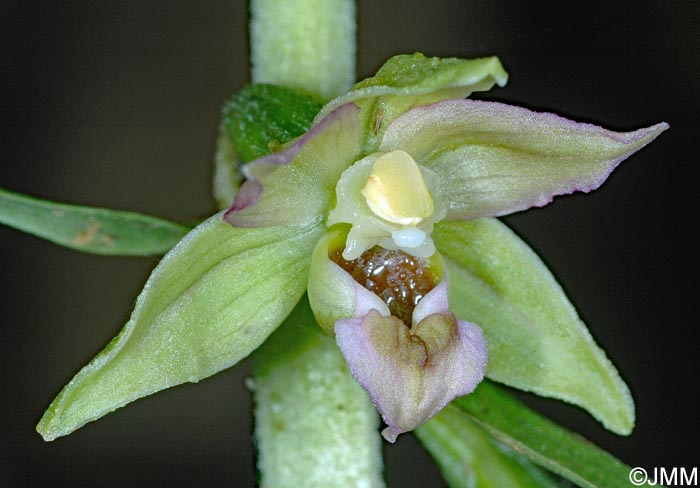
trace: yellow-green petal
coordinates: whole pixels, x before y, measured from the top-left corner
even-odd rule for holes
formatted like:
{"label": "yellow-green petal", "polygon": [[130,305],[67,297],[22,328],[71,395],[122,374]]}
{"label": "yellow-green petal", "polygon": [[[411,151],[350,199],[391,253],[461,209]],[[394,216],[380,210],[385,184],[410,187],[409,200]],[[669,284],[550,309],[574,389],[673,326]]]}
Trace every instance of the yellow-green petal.
{"label": "yellow-green petal", "polygon": [[340,107],[330,114],[299,139],[281,151],[260,157],[242,168],[248,178],[237,193],[232,206],[226,214],[226,220],[236,227],[254,227],[305,224],[326,216],[335,193],[335,186],[343,171],[353,163],[359,147],[358,107],[349,103]]}

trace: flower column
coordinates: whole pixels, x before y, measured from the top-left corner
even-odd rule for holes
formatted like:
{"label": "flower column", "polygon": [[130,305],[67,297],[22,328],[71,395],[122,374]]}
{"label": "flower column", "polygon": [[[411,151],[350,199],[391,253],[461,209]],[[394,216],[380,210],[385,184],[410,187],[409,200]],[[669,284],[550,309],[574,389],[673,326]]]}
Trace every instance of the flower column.
{"label": "flower column", "polygon": [[[261,486],[305,486],[309,487],[346,486],[378,487],[383,486],[378,414],[365,393],[350,375],[344,359],[333,340],[320,332],[304,298],[286,321],[255,356],[255,378],[252,384],[255,397],[256,437]],[[253,82],[278,84],[316,93],[328,99],[346,92],[354,81],[355,47],[355,5],[349,0],[252,0],[251,5],[251,50]]]}

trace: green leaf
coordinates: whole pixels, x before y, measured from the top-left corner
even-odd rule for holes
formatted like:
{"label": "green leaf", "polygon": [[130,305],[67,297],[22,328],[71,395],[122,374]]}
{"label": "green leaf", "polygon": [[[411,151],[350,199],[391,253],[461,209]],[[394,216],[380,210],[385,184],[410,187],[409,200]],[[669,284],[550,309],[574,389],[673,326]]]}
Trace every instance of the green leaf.
{"label": "green leaf", "polygon": [[489,381],[484,381],[472,394],[457,399],[450,405],[460,410],[476,421],[495,438],[539,465],[552,471],[585,488],[613,488],[630,486],[628,478],[630,468],[614,457],[583,438],[557,425],[533,411]]}
{"label": "green leaf", "polygon": [[353,83],[355,75],[356,29],[356,10],[354,0],[252,0],[250,33],[252,78],[255,83],[272,83],[293,88],[308,90],[321,96],[326,100],[346,92]]}
{"label": "green leaf", "polygon": [[276,150],[283,144],[303,134],[308,131],[315,116],[322,106],[322,101],[312,96],[293,89],[267,84],[253,84],[243,89],[226,104],[223,110],[223,120],[238,156],[245,163]]}
{"label": "green leaf", "polygon": [[550,476],[514,450],[496,441],[481,427],[456,407],[449,405],[430,421],[417,429],[415,433],[421,442],[435,459],[446,480],[451,488],[555,488],[559,486]]}
{"label": "green leaf", "polygon": [[433,239],[446,261],[450,280],[450,305],[458,317],[482,326],[490,352],[486,377],[524,390],[574,403],[586,409],[609,429],[620,434],[629,434],[634,426],[634,405],[628,389],[605,354],[596,344],[556,280],[535,253],[507,227],[496,219],[480,219],[468,221],[441,222],[434,227]]}
{"label": "green leaf", "polygon": [[489,90],[496,84],[503,87],[507,82],[508,76],[497,57],[470,59],[446,58],[429,58],[420,53],[409,55],[400,55],[390,58],[374,76],[357,83],[349,93],[332,101],[323,108],[315,120],[320,119],[342,104],[353,102],[362,108],[361,116],[364,138],[362,147],[364,155],[376,151],[384,131],[395,118],[414,107],[430,104],[447,99],[468,97],[472,92]]}
{"label": "green leaf", "polygon": [[64,204],[35,198],[0,189],[0,223],[7,225],[66,247],[80,251],[108,255],[146,256],[163,254],[173,247],[190,229],[184,226],[153,217],[127,212]]}
{"label": "green leaf", "polygon": [[380,436],[378,432],[379,418],[376,410],[363,390],[352,378],[344,359],[334,341],[322,332],[312,315],[307,299],[303,298],[285,322],[255,353],[255,375],[254,384],[256,428],[255,435],[262,486],[281,488],[289,487],[324,488],[332,486],[362,486],[371,488],[383,486]]}
{"label": "green leaf", "polygon": [[219,213],[200,224],[166,255],[153,272],[137,300],[131,318],[119,335],[73,378],[47,409],[37,428],[45,440],[53,440],[136,399],[177,384],[197,381],[233,365],[253,351],[288,315],[305,290],[311,252],[323,229],[318,221],[304,226],[251,229],[235,228],[226,223]]}

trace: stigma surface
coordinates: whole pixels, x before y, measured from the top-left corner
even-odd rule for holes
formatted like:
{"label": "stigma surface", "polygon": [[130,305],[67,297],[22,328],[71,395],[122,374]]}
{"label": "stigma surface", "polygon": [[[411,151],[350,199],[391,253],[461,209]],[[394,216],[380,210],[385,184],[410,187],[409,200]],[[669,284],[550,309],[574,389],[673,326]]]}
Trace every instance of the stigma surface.
{"label": "stigma surface", "polygon": [[413,311],[420,300],[437,285],[439,279],[430,267],[429,259],[418,258],[400,250],[390,250],[375,246],[361,254],[359,258],[352,260],[344,260],[342,248],[329,252],[329,258],[350,274],[356,282],[382,299],[387,305],[392,316],[396,317],[409,327],[411,327]]}
{"label": "stigma surface", "polygon": [[400,250],[419,258],[428,258],[436,251],[430,236],[434,223],[442,219],[447,211],[434,197],[439,187],[439,178],[434,172],[417,164],[410,154],[400,149],[383,153],[374,153],[356,162],[343,173],[336,187],[336,207],[330,212],[327,223],[329,227],[340,222],[352,224],[342,256],[346,261],[357,259],[366,251],[377,245],[389,250]]}

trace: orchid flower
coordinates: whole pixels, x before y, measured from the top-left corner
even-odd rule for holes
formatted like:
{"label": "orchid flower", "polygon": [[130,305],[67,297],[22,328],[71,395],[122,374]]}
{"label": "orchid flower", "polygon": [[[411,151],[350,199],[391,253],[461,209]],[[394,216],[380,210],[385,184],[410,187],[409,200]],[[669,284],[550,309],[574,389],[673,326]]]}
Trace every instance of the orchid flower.
{"label": "orchid flower", "polygon": [[[131,213],[59,204],[0,190],[0,221],[74,249],[105,254],[146,255],[168,252],[150,276],[124,329],[66,385],[46,411],[36,428],[46,441],[54,440],[136,399],[184,382],[196,382],[234,365],[257,349],[255,376],[248,384],[255,392],[258,465],[267,486],[382,486],[378,411],[386,425],[381,435],[392,444],[402,433],[414,431],[457,487],[476,451],[499,481],[512,475],[524,485],[550,486],[536,464],[585,486],[612,486],[627,478],[624,465],[528,410],[485,379],[580,405],[612,432],[629,435],[635,423],[634,403],[624,381],[593,339],[553,276],[531,249],[495,217],[549,204],[555,196],[597,189],[620,163],[669,128],[665,122],[630,132],[617,132],[510,105],[469,99],[471,93],[505,85],[509,78],[497,57],[474,59],[428,58],[421,54],[394,56],[373,76],[354,85],[354,2],[347,0],[320,2],[263,1],[251,3],[253,84],[237,93],[225,107],[215,164],[214,191],[220,211],[193,228]],[[519,452],[510,461],[507,444]]]}
{"label": "orchid flower", "polygon": [[[353,91],[328,105],[309,132],[283,150],[255,160],[242,169],[247,178],[224,218],[235,227],[291,226],[323,221],[328,230],[313,252],[308,290],[310,304],[320,325],[335,338],[356,380],[367,392],[388,426],[382,434],[390,441],[426,422],[454,398],[472,392],[485,375],[488,345],[478,325],[458,319],[448,306],[448,273],[431,236],[434,225],[444,220],[461,220],[497,216],[549,203],[555,195],[597,189],[620,162],[653,140],[666,127],[665,123],[628,133],[615,133],[601,128],[498,103],[455,98],[455,89],[411,95],[393,94],[394,99],[377,102],[378,94],[362,94],[362,83]],[[437,60],[417,55],[393,58],[377,75],[377,79],[406,65],[417,66],[454,65],[458,60]],[[505,83],[505,75],[496,59],[478,60],[490,73],[460,87],[463,95],[479,84]]]}
{"label": "orchid flower", "polygon": [[[150,278],[121,334],[70,382],[48,409],[37,429],[49,440],[67,433],[136,398],[185,381],[196,381],[230,366],[255,349],[283,321],[308,288],[308,299],[319,326],[336,340],[354,378],[364,388],[388,425],[383,434],[389,442],[429,420],[454,398],[471,393],[484,377],[580,404],[615,432],[629,432],[634,421],[629,391],[544,270],[527,248],[495,223],[486,219],[549,203],[555,195],[597,189],[618,164],[668,128],[664,123],[624,134],[505,104],[465,99],[471,92],[505,84],[508,78],[497,57],[469,60],[428,58],[419,54],[394,57],[373,77],[358,83],[351,91],[324,106],[307,133],[242,167],[245,178],[228,211],[214,216],[197,227],[166,256]],[[469,254],[482,246],[507,248],[506,255],[548,299],[558,333],[546,333],[524,319],[501,319],[512,312],[479,310],[492,299],[468,283]],[[576,364],[577,378],[559,378],[549,365]],[[607,393],[601,397],[587,393],[592,383]],[[494,271],[500,269],[497,253],[489,258]],[[555,337],[560,334],[571,336],[564,345]],[[530,372],[521,368],[537,360]]]}

